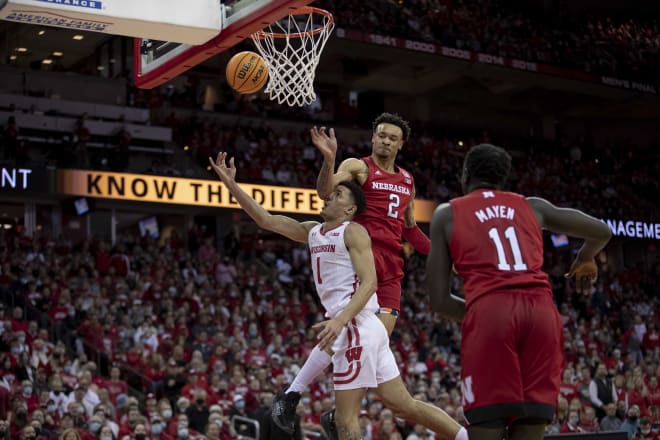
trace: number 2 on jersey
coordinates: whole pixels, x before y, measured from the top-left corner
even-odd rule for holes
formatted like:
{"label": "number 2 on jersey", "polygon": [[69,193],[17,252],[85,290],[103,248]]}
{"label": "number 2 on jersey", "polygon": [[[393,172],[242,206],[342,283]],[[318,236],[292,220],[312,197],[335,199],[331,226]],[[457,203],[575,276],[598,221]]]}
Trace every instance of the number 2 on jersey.
{"label": "number 2 on jersey", "polygon": [[[514,226],[510,226],[504,230],[504,237],[508,240],[513,256],[514,260],[513,271],[522,271],[527,270],[527,265],[524,263],[516,233]],[[488,232],[489,237],[493,240],[496,248],[498,260],[498,270],[511,271],[511,267],[507,260],[507,258],[499,232],[494,226]]]}
{"label": "number 2 on jersey", "polygon": [[399,195],[392,193],[391,192],[389,196],[390,202],[388,208],[387,216],[397,219],[399,211],[394,208],[398,208],[400,205],[400,199]]}

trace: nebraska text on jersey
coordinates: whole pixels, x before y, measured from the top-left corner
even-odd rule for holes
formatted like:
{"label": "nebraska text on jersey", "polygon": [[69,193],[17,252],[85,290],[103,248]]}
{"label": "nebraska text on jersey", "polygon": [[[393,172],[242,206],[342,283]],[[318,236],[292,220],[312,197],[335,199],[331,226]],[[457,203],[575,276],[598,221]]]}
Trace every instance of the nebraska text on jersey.
{"label": "nebraska text on jersey", "polygon": [[312,246],[311,249],[311,253],[314,254],[328,252],[334,253],[336,245],[332,244],[328,244],[326,245],[322,245]]}
{"label": "nebraska text on jersey", "polygon": [[492,206],[477,210],[475,213],[476,216],[481,223],[496,218],[505,218],[511,220],[513,220],[515,214],[515,210],[513,208],[501,205],[492,205]]}
{"label": "nebraska text on jersey", "polygon": [[406,195],[410,195],[410,189],[404,186],[389,183],[379,182],[374,181],[372,184],[372,189],[383,190],[394,192]]}

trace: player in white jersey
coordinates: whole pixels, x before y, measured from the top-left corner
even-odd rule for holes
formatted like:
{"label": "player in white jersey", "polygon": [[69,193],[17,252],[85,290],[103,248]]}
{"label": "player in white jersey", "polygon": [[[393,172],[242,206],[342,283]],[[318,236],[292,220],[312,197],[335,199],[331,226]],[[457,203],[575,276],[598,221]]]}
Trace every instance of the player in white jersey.
{"label": "player in white jersey", "polygon": [[220,153],[215,161],[209,158],[212,167],[242,208],[253,218],[259,227],[281,234],[295,241],[309,244],[316,287],[329,319],[313,326],[319,330],[319,348],[332,352],[336,408],[335,418],[339,440],[360,440],[360,430],[358,419],[361,403],[367,388],[375,388],[385,405],[400,417],[427,427],[446,439],[467,440],[467,431],[440,409],[427,403],[412,399],[404,385],[389,345],[389,339],[386,329],[375,313],[379,309],[375,294],[376,284],[376,273],[370,238],[365,228],[350,220],[365,209],[366,202],[361,188],[353,182],[340,182],[326,200],[321,212],[323,223],[313,221],[301,222],[282,215],[271,215],[238,186],[235,180],[236,170],[233,159],[226,165],[226,153]]}

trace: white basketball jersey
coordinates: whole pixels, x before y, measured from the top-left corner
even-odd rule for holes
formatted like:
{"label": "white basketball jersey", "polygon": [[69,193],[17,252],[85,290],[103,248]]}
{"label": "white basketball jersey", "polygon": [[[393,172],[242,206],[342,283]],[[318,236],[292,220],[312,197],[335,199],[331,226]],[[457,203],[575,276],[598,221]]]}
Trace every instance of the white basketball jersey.
{"label": "white basketball jersey", "polygon": [[[326,311],[326,316],[331,318],[337,316],[346,306],[359,285],[359,281],[352,264],[351,258],[344,240],[345,229],[351,223],[347,221],[329,231],[322,231],[322,223],[316,226],[310,230],[308,238],[313,274],[316,287],[320,300]],[[379,307],[375,293],[371,297],[363,310],[370,313],[376,313]]]}

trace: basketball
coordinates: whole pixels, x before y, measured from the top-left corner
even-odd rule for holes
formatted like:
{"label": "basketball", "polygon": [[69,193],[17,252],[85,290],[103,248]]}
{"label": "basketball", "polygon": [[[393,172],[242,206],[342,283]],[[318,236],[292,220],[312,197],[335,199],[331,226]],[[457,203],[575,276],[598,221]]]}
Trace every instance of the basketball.
{"label": "basketball", "polygon": [[261,90],[266,83],[268,78],[268,68],[265,61],[259,54],[249,51],[245,51],[235,54],[229,61],[226,68],[226,76],[228,84],[235,90],[242,94],[252,94]]}

